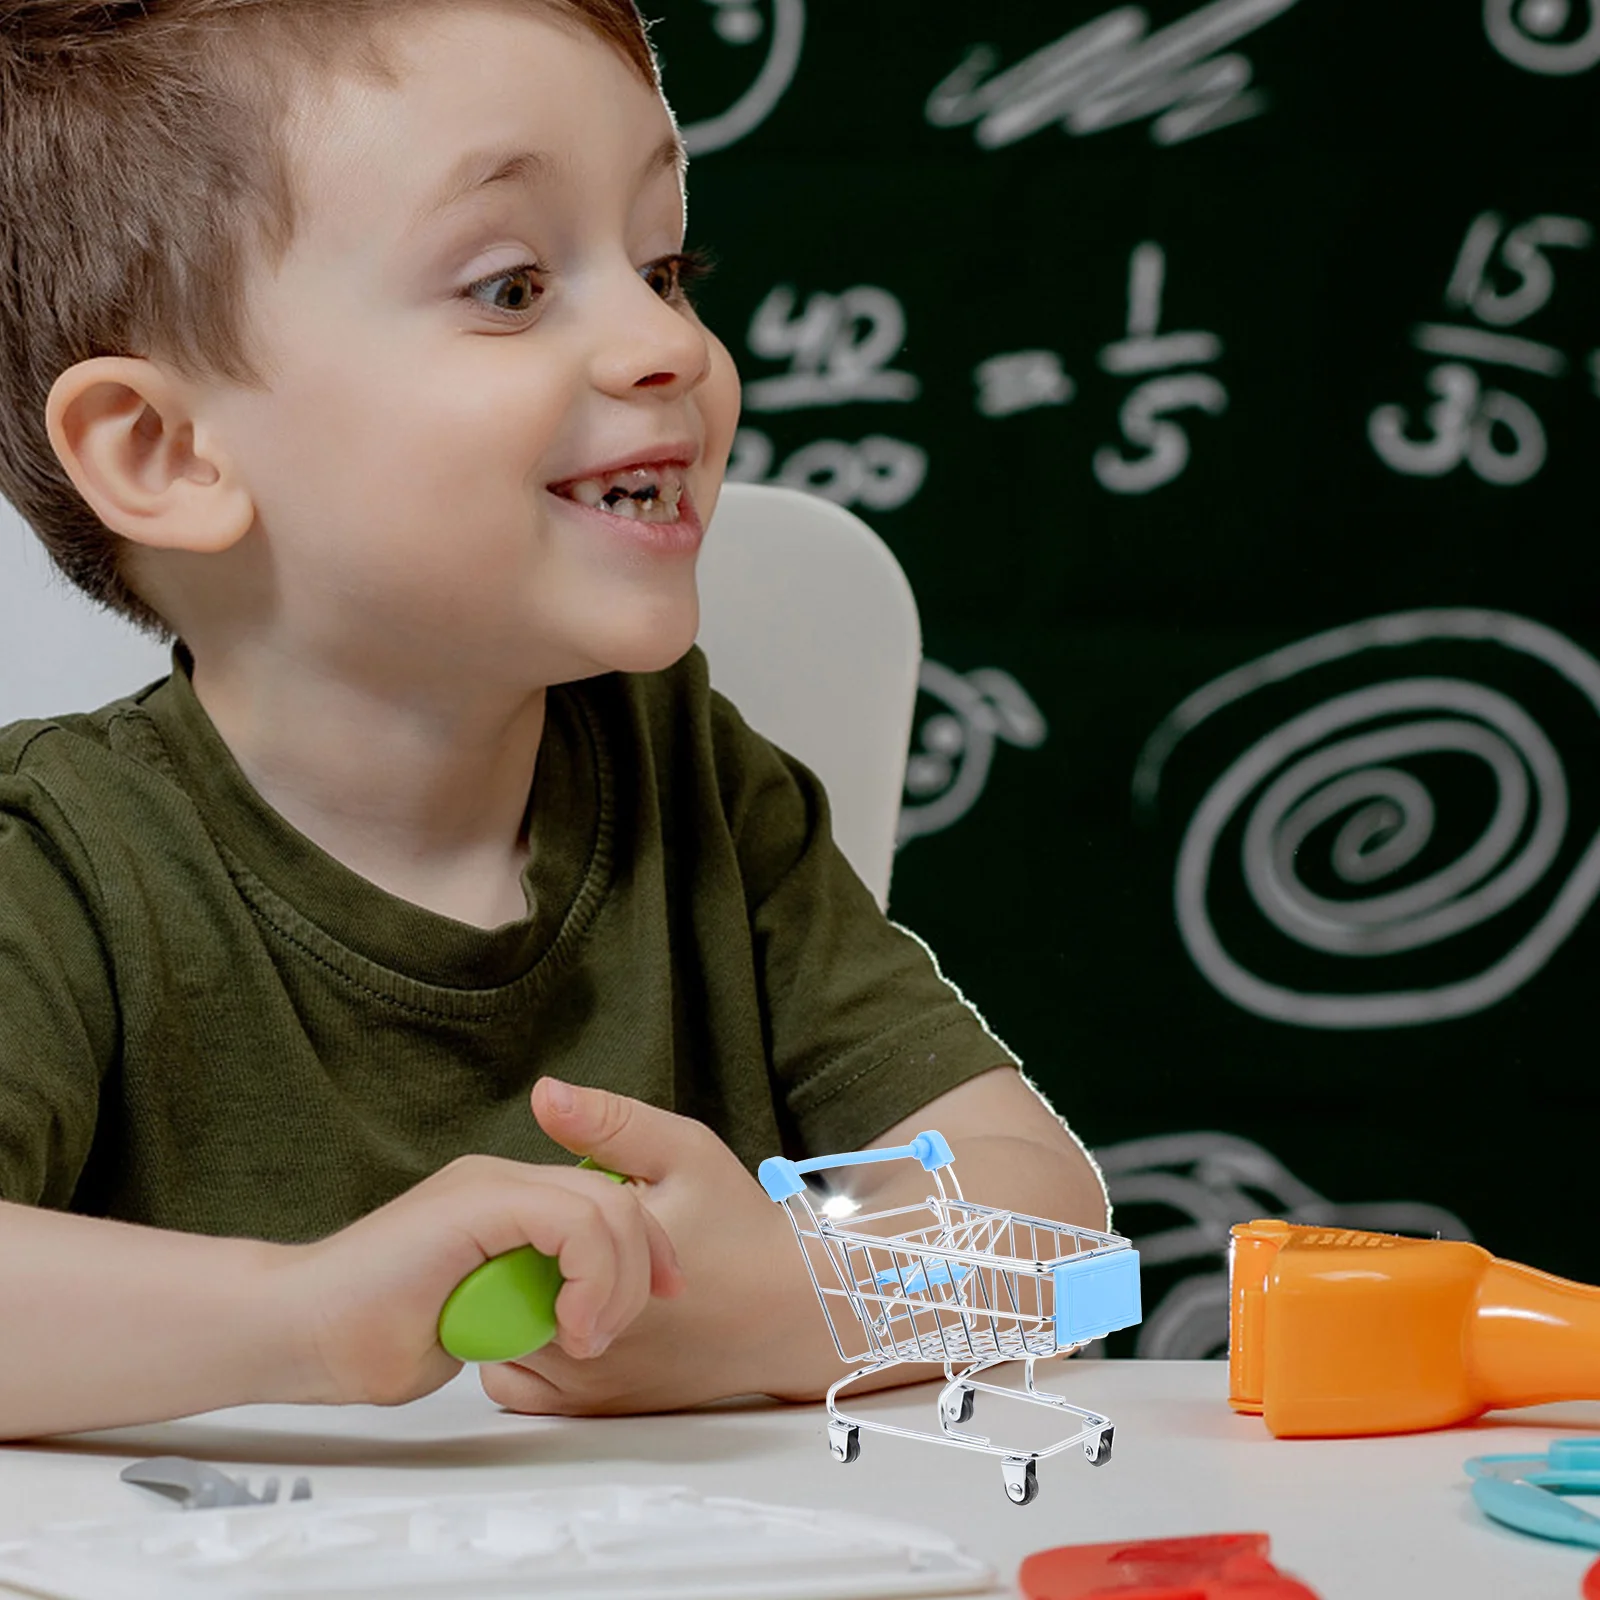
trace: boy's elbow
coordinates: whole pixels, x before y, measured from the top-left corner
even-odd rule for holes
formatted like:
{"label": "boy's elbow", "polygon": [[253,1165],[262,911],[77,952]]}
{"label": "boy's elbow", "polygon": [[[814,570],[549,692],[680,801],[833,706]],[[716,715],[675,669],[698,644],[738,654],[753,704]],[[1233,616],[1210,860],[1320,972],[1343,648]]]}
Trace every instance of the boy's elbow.
{"label": "boy's elbow", "polygon": [[[964,1189],[982,1204],[1006,1205],[1045,1219],[1099,1232],[1110,1227],[1110,1202],[1100,1172],[1085,1150],[1063,1128],[1058,1137],[1046,1142],[1032,1138],[1004,1141],[1012,1147],[996,1171],[995,1199],[990,1200],[987,1185],[983,1190],[963,1179]],[[1008,1200],[1000,1196],[1024,1186],[1027,1193]],[[963,1171],[958,1157],[956,1171]]]}

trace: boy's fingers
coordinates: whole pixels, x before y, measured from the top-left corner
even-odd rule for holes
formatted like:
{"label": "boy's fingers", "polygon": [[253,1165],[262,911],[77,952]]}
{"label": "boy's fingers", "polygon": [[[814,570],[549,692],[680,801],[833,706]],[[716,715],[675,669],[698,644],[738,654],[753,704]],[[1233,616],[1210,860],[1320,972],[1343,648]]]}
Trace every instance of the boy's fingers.
{"label": "boy's fingers", "polygon": [[[622,1226],[613,1229],[614,1256],[610,1280],[597,1310],[588,1316],[589,1298],[585,1295],[570,1304],[565,1300],[566,1286],[557,1300],[558,1346],[579,1359],[598,1355],[642,1313],[652,1296],[672,1297],[683,1289],[682,1273],[669,1238],[661,1224],[630,1195],[626,1196],[629,1209]],[[562,1258],[563,1276],[572,1279]]]}
{"label": "boy's fingers", "polygon": [[674,1247],[665,1229],[649,1210],[641,1204],[639,1209],[644,1222],[651,1266],[650,1295],[668,1298],[674,1297],[684,1289],[686,1281]]}
{"label": "boy's fingers", "polygon": [[[555,1302],[558,1344],[570,1354],[582,1358],[598,1354],[608,1344],[620,1325],[632,1319],[647,1297],[646,1262],[641,1240],[624,1240],[607,1228],[600,1234],[583,1237],[572,1235],[558,1255],[563,1281]],[[630,1266],[628,1259],[630,1241],[637,1258]]]}
{"label": "boy's fingers", "polygon": [[700,1123],[634,1099],[603,1090],[576,1086],[545,1076],[534,1085],[531,1102],[534,1115],[545,1133],[574,1153],[590,1157],[607,1171],[656,1183],[685,1162],[705,1131]]}
{"label": "boy's fingers", "polygon": [[558,1261],[565,1284],[557,1299],[558,1328],[578,1355],[595,1333],[606,1331],[613,1296],[644,1298],[653,1266],[637,1199],[608,1183],[590,1180],[570,1187],[562,1181],[537,1181],[512,1163],[499,1163],[493,1158],[467,1158],[455,1180],[464,1187],[449,1208],[455,1217],[453,1232],[469,1236],[487,1261],[526,1244]]}
{"label": "boy's fingers", "polygon": [[545,1415],[564,1414],[572,1410],[572,1404],[559,1388],[538,1372],[520,1364],[484,1363],[479,1370],[480,1383],[488,1399],[514,1412]]}
{"label": "boy's fingers", "polygon": [[634,1188],[607,1184],[616,1192],[609,1199],[623,1202],[619,1215],[613,1213],[617,1247],[618,1272],[613,1290],[595,1323],[595,1334],[609,1343],[640,1315],[654,1292],[675,1293],[675,1287],[660,1291],[655,1287],[659,1277],[676,1282],[677,1261],[665,1232],[639,1200]]}
{"label": "boy's fingers", "polygon": [[[630,1189],[584,1175],[589,1193],[562,1197],[563,1235],[558,1248],[541,1244],[536,1236],[528,1241],[557,1257],[565,1283],[556,1303],[561,1343],[574,1356],[594,1355],[639,1315],[653,1293],[674,1294],[682,1281],[669,1237]],[[548,1207],[552,1187],[545,1183],[530,1204],[530,1215]]]}
{"label": "boy's fingers", "polygon": [[[557,1257],[564,1283],[556,1302],[558,1329],[577,1354],[585,1351],[590,1340],[603,1329],[610,1302],[627,1276],[626,1247],[604,1212],[594,1202],[553,1188],[531,1195],[521,1210],[527,1241],[544,1254]],[[644,1262],[638,1261],[632,1275],[642,1276]]]}
{"label": "boy's fingers", "polygon": [[671,1296],[681,1287],[681,1275],[669,1237],[641,1201],[638,1186],[616,1184],[597,1173],[571,1168],[538,1167],[493,1156],[461,1157],[440,1180],[457,1191],[462,1224],[487,1259],[527,1244],[559,1260],[563,1279],[575,1280],[575,1292],[558,1301],[558,1325],[568,1348],[579,1357],[592,1353],[592,1338],[610,1340],[639,1314],[652,1294]]}

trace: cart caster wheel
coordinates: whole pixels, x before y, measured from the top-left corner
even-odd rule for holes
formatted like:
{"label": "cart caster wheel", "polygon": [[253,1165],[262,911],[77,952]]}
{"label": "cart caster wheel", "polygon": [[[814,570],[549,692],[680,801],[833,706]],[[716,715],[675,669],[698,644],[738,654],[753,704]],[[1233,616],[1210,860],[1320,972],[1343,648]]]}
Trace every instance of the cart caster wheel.
{"label": "cart caster wheel", "polygon": [[853,1424],[830,1422],[828,1429],[830,1451],[836,1460],[844,1464],[854,1463],[860,1455],[859,1428]]}
{"label": "cart caster wheel", "polygon": [[970,1420],[973,1414],[975,1402],[975,1390],[963,1386],[947,1396],[943,1404],[944,1421],[950,1425],[963,1424]]}
{"label": "cart caster wheel", "polygon": [[1114,1428],[1109,1426],[1097,1438],[1084,1442],[1084,1453],[1091,1464],[1097,1466],[1103,1465],[1112,1458]]}
{"label": "cart caster wheel", "polygon": [[1007,1497],[1014,1504],[1027,1505],[1037,1497],[1038,1487],[1035,1462],[1031,1459],[1019,1459],[1007,1458],[1002,1463]]}

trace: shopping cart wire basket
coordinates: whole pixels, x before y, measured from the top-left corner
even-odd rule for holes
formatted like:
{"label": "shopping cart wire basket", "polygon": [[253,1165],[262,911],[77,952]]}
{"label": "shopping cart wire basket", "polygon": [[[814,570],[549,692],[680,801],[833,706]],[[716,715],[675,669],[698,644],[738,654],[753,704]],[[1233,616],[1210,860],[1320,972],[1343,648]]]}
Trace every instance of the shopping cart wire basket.
{"label": "shopping cart wire basket", "polygon": [[[1034,1387],[1035,1361],[1070,1352],[1140,1320],[1139,1256],[1125,1237],[971,1203],[962,1194],[943,1135],[930,1130],[906,1145],[792,1161],[777,1157],[762,1162],[757,1175],[769,1196],[786,1208],[841,1361],[859,1365],[827,1391],[829,1447],[841,1462],[857,1459],[862,1428],[999,1455],[1008,1498],[1025,1505],[1037,1494],[1036,1462],[1081,1442],[1088,1460],[1100,1465],[1110,1458],[1114,1429],[1109,1419]],[[863,1377],[904,1362],[942,1362],[947,1380],[937,1402],[939,1431],[925,1433],[846,1413],[836,1404],[840,1391]],[[916,1158],[936,1188],[921,1204],[836,1217],[814,1203],[803,1174],[826,1169]],[[971,1418],[978,1391],[1038,1404],[1074,1419],[1074,1432],[1042,1450],[1014,1448],[960,1428]],[[977,1375],[1005,1361],[1024,1362],[1024,1386],[1020,1390],[980,1381]]]}

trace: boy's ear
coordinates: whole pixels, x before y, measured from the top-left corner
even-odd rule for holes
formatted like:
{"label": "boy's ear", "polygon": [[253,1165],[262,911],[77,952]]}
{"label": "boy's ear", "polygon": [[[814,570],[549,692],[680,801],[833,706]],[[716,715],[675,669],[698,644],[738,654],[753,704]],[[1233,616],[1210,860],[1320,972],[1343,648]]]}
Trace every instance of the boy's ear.
{"label": "boy's ear", "polygon": [[78,363],[58,376],[46,401],[46,424],[50,442],[68,475],[95,514],[113,531],[139,545],[205,554],[223,551],[243,537],[255,520],[254,502],[227,457],[195,422],[183,387],[154,362],[135,357],[97,357]]}

